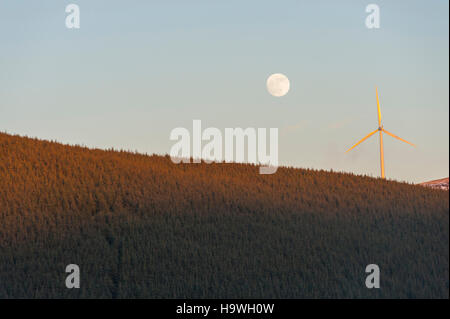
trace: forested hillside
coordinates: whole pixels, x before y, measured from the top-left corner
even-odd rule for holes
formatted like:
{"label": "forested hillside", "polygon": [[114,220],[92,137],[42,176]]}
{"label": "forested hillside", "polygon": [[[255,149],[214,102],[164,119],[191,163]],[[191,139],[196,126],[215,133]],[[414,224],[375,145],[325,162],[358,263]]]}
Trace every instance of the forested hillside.
{"label": "forested hillside", "polygon": [[[127,152],[94,150],[0,133],[0,298],[255,298],[449,298],[449,192],[355,175],[302,169],[280,168],[274,175],[259,175],[257,166],[237,164],[173,164],[169,157],[141,155]],[[79,265],[81,272],[81,289],[67,289],[65,285],[65,266],[73,263]],[[367,289],[365,285],[365,266],[374,263],[380,266],[381,273],[381,289]]]}

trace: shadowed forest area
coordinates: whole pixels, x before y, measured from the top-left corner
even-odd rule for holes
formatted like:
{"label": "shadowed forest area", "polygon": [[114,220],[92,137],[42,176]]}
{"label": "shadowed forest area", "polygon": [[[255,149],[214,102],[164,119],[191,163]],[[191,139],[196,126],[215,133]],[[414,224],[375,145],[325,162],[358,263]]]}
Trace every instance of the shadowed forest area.
{"label": "shadowed forest area", "polygon": [[[348,174],[303,169],[281,168],[274,175],[259,175],[257,166],[238,164],[173,164],[168,156],[150,156],[120,151],[96,150],[0,133],[0,298],[449,298],[449,192],[413,185]],[[79,265],[81,272],[81,289],[67,289],[65,267],[73,263]],[[381,289],[367,289],[365,267],[373,263],[379,265],[381,272]]]}

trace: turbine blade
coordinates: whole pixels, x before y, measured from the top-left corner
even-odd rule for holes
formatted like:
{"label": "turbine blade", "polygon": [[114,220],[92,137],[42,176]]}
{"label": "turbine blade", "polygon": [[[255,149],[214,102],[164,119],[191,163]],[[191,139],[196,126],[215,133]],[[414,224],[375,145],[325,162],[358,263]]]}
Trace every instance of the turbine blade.
{"label": "turbine blade", "polygon": [[378,132],[378,129],[372,132],[367,135],[357,143],[345,152],[348,152],[360,144],[367,139],[373,135],[377,132]]}
{"label": "turbine blade", "polygon": [[381,126],[381,113],[379,99],[377,86],[376,89],[376,97],[377,101],[378,115],[378,122],[380,128]]}
{"label": "turbine blade", "polygon": [[416,145],[405,140],[395,135],[394,134],[387,131],[383,128],[382,131],[387,134],[399,140],[411,145],[415,147]]}

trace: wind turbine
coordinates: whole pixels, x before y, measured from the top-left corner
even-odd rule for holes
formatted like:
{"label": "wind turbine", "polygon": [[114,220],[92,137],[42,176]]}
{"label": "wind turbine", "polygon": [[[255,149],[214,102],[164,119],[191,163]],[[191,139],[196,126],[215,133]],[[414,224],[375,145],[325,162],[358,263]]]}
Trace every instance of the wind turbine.
{"label": "wind turbine", "polygon": [[378,132],[379,132],[380,148],[380,154],[381,172],[381,176],[384,180],[385,176],[384,160],[383,139],[383,132],[401,141],[411,145],[415,147],[415,145],[391,133],[384,129],[381,122],[381,115],[379,99],[378,94],[378,90],[376,87],[376,93],[378,112],[378,128],[374,131],[370,133],[353,146],[345,152],[348,152],[363,142],[370,137]]}

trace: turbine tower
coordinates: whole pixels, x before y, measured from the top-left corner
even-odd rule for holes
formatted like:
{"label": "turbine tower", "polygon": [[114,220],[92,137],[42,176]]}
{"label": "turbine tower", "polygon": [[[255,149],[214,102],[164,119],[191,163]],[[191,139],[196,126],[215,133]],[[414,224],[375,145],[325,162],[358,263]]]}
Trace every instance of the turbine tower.
{"label": "turbine tower", "polygon": [[348,152],[363,142],[370,137],[378,132],[379,132],[380,148],[380,160],[381,176],[384,180],[385,176],[384,160],[383,139],[383,132],[401,141],[411,145],[415,147],[415,145],[391,133],[384,129],[381,122],[381,115],[379,99],[378,94],[378,90],[376,87],[376,95],[378,111],[378,128],[374,131],[370,133],[353,146],[345,152]]}

